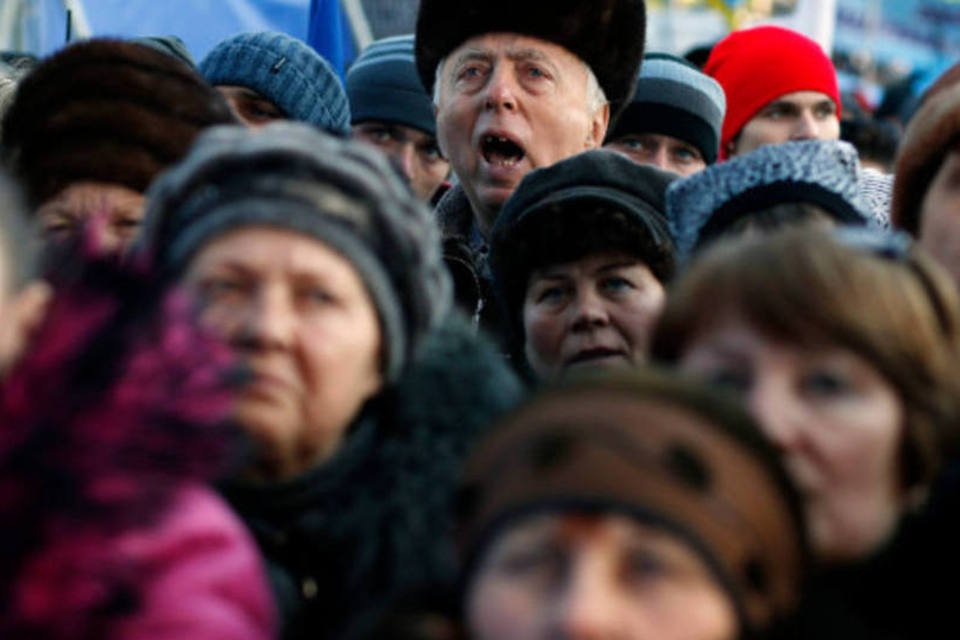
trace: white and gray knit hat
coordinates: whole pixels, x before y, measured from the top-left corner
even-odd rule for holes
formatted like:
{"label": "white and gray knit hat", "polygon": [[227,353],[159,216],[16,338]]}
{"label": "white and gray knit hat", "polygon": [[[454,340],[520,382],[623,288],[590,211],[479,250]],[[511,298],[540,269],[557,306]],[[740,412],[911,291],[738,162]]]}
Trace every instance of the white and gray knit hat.
{"label": "white and gray knit hat", "polygon": [[846,142],[830,140],[806,140],[763,146],[751,152],[708,167],[702,171],[672,183],[667,192],[667,217],[682,262],[688,259],[703,237],[717,235],[741,219],[761,210],[784,203],[807,203],[818,206],[841,224],[866,224],[871,219],[860,193],[861,170],[856,149]]}
{"label": "white and gray knit hat", "polygon": [[142,244],[166,278],[178,278],[203,246],[229,230],[249,226],[274,226],[317,238],[348,259],[361,277],[378,312],[385,348],[385,376],[394,381],[422,338],[447,312],[452,304],[451,285],[441,257],[439,232],[428,209],[413,195],[381,154],[360,143],[329,136],[304,123],[277,122],[257,130],[233,126],[213,127],[202,135],[184,160],[156,180],[149,191]]}

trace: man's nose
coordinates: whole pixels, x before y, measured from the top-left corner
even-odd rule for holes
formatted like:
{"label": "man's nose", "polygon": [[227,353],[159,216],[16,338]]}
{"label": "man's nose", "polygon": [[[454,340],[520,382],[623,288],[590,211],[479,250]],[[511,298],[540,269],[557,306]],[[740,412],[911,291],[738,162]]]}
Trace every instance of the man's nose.
{"label": "man's nose", "polygon": [[512,110],[516,108],[516,81],[509,69],[504,65],[497,65],[492,71],[486,87],[485,96],[485,106],[489,109],[501,109]]}

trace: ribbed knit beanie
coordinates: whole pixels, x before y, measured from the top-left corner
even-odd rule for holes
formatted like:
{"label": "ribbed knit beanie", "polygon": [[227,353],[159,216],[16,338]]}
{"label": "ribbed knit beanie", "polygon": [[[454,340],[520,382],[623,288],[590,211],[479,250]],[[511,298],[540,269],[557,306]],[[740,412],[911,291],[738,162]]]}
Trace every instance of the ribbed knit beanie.
{"label": "ribbed knit beanie", "polygon": [[763,146],[725,162],[716,164],[686,178],[673,182],[667,192],[667,215],[681,261],[687,261],[703,237],[716,236],[742,218],[761,210],[783,203],[808,203],[818,206],[841,224],[865,224],[872,219],[860,197],[860,167],[857,152],[849,143],[835,140],[805,140]]}
{"label": "ribbed knit beanie", "polygon": [[155,175],[184,156],[198,133],[209,125],[236,122],[227,103],[201,76],[178,58],[144,45],[120,40],[92,39],[68,46],[45,60],[21,80],[16,96],[3,123],[3,139],[7,161],[25,188],[31,208],[40,205],[74,182],[91,181],[122,185],[143,193]]}
{"label": "ribbed knit beanie", "polygon": [[306,122],[338,134],[349,134],[350,117],[348,101],[339,77],[330,64],[307,44],[286,34],[275,32],[241,33],[221,42],[200,62],[199,69],[208,82],[214,86],[227,85],[243,86],[257,92],[280,108],[289,119]]}
{"label": "ribbed knit beanie", "polygon": [[414,36],[410,34],[387,38],[374,42],[363,51],[348,71],[346,78],[346,91],[350,104],[351,122],[355,124],[367,121],[382,121],[411,127],[432,135],[436,134],[436,123],[432,98],[426,92],[418,76],[414,55]]}
{"label": "ribbed knit beanie", "polygon": [[378,312],[385,349],[385,377],[394,382],[422,338],[444,316],[451,304],[451,285],[441,257],[439,232],[429,210],[411,193],[383,155],[363,143],[331,137],[304,123],[276,122],[256,130],[239,127],[215,127],[201,136],[187,157],[155,182],[148,194],[141,249],[148,251],[166,278],[178,278],[201,248],[223,233],[245,226],[268,226],[291,230],[320,240],[348,259],[361,277]]}
{"label": "ribbed knit beanie", "polygon": [[891,212],[891,224],[914,234],[918,233],[920,225],[920,211],[926,193],[947,154],[956,144],[960,136],[960,62],[946,71],[925,95],[921,106],[910,120],[902,138],[896,161]]}
{"label": "ribbed knit beanie", "polygon": [[670,136],[689,143],[699,150],[707,164],[712,164],[717,158],[726,105],[723,89],[717,82],[683,59],[664,53],[649,53],[644,56],[639,78],[633,97],[607,136],[608,143],[628,134],[651,133]]}
{"label": "ribbed knit beanie", "polygon": [[758,426],[732,401],[672,376],[636,371],[614,377],[594,376],[543,391],[492,429],[470,454],[458,498],[457,538],[467,588],[484,554],[499,533],[526,516],[546,513],[621,514],[679,537],[697,552],[722,588],[728,591],[742,623],[738,637],[748,637],[790,613],[798,602],[808,556],[801,505],[773,448],[762,438]]}
{"label": "ribbed knit beanie", "polygon": [[726,159],[726,148],[742,129],[765,105],[786,94],[802,91],[815,91],[830,96],[837,108],[837,116],[841,116],[841,102],[836,71],[830,59],[817,42],[800,33],[779,26],[760,26],[731,33],[715,45],[703,71],[718,81],[726,94],[726,110],[720,143],[720,159]]}

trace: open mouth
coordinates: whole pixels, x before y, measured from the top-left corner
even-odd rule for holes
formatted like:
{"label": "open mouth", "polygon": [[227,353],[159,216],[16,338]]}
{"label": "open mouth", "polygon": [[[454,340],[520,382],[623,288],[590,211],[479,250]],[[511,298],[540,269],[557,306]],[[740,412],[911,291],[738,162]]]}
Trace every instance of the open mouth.
{"label": "open mouth", "polygon": [[578,352],[566,362],[568,366],[589,363],[593,363],[613,358],[622,359],[626,359],[626,354],[622,351],[614,349],[604,348],[594,348]]}
{"label": "open mouth", "polygon": [[480,146],[481,152],[485,160],[491,165],[503,167],[513,167],[525,158],[525,152],[521,146],[508,138],[496,135],[486,135],[482,137]]}

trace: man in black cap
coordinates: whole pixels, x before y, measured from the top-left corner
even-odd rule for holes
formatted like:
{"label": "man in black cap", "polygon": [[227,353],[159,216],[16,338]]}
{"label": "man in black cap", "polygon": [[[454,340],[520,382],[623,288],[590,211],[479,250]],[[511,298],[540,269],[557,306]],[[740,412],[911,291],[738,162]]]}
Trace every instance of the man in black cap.
{"label": "man in black cap", "polygon": [[[425,87],[433,94],[437,112],[437,139],[459,182],[438,205],[438,214],[445,237],[461,241],[457,261],[473,262],[478,286],[475,311],[482,311],[488,280],[484,263],[487,238],[501,207],[527,172],[601,145],[611,120],[631,96],[644,48],[645,14],[644,0],[600,0],[588,3],[572,0],[554,2],[548,11],[531,0],[471,0],[455,4],[442,0],[422,0],[417,21],[416,52],[418,72]],[[462,290],[457,293],[462,305],[469,301]],[[471,278],[457,278],[457,284],[470,283]]]}

